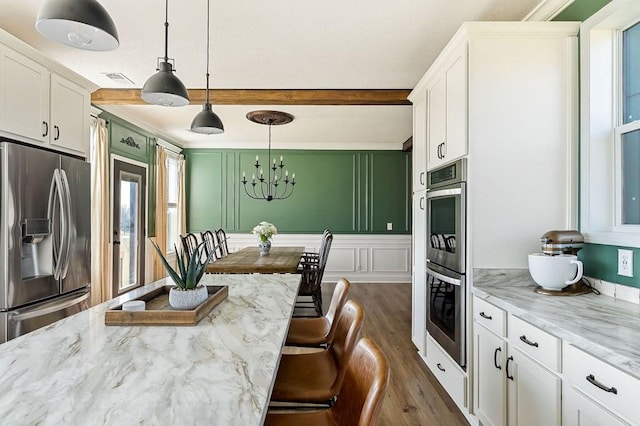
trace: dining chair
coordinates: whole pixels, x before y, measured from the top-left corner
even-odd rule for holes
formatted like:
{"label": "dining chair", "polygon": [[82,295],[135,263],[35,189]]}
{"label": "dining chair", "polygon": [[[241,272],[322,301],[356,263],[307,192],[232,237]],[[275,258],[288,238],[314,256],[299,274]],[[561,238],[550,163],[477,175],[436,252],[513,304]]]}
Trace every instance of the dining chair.
{"label": "dining chair", "polygon": [[271,396],[271,402],[303,403],[324,404],[330,405],[339,393],[346,374],[348,364],[354,349],[359,339],[364,317],[364,310],[360,304],[353,300],[348,300],[345,305],[339,319],[334,339],[328,349],[310,353],[288,354],[282,354]]}
{"label": "dining chair", "polygon": [[341,313],[347,300],[350,287],[350,282],[346,279],[342,277],[336,284],[328,310],[325,316],[314,318],[292,318],[290,324],[285,344],[289,346],[324,347],[328,347],[332,342],[334,338]]}
{"label": "dining chair", "polygon": [[[301,259],[297,272],[301,274],[301,283],[295,307],[304,309],[310,307],[314,309],[316,316],[322,316],[323,314],[321,285],[333,238],[333,234],[328,229],[323,234],[321,245],[317,256],[303,255]],[[303,299],[311,297],[310,301]]]}
{"label": "dining chair", "polygon": [[197,248],[199,244],[197,237],[194,233],[189,233],[180,236],[183,249],[184,252],[189,260],[194,253],[195,253]]}
{"label": "dining chair", "polygon": [[213,254],[212,261],[214,261],[220,258],[218,245],[217,243],[217,239],[215,235],[211,230],[206,230],[208,231],[201,232],[201,238],[205,243],[204,247],[207,258],[212,252]]}
{"label": "dining chair", "polygon": [[216,231],[217,241],[220,248],[220,257],[224,257],[228,255],[229,253],[227,241],[227,237],[225,231],[221,228],[217,230]]}
{"label": "dining chair", "polygon": [[390,369],[387,358],[377,345],[368,338],[362,338],[357,344],[350,358],[343,383],[335,403],[332,407],[313,411],[305,410],[289,410],[277,411],[272,408],[268,411],[265,422],[265,426],[306,425],[356,425],[361,426],[376,425],[389,381]]}

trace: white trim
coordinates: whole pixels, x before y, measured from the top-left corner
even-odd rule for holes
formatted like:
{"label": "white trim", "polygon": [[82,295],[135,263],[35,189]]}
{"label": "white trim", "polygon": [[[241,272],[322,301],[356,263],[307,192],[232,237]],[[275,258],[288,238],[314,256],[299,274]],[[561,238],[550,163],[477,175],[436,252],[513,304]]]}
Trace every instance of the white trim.
{"label": "white trim", "polygon": [[157,138],[156,141],[157,144],[165,148],[169,151],[174,154],[181,154],[182,150],[182,148],[173,144],[172,143],[159,138]]}
{"label": "white trim", "polygon": [[549,21],[559,14],[567,7],[576,0],[543,0],[526,16],[523,19],[523,21]]}

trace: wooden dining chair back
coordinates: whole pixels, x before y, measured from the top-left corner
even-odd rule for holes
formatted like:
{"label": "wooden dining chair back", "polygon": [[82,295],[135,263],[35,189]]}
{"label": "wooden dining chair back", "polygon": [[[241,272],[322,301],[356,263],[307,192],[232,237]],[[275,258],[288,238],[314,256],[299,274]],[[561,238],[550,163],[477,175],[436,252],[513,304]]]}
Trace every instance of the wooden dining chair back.
{"label": "wooden dining chair back", "polygon": [[348,364],[354,349],[359,339],[364,319],[364,310],[360,304],[353,300],[349,300],[345,304],[339,319],[334,339],[328,349],[316,352],[295,354],[282,354],[271,397],[271,402],[288,402],[326,404],[332,403],[339,392],[346,374]]}
{"label": "wooden dining chair back", "polygon": [[216,236],[213,231],[207,230],[208,231],[201,232],[201,236],[202,240],[205,244],[204,245],[205,253],[207,257],[213,252],[212,260],[214,261],[220,258],[218,245]]}
{"label": "wooden dining chair back", "polygon": [[188,233],[181,236],[181,241],[183,250],[189,260],[194,253],[195,253],[199,243],[196,235],[192,233]]}
{"label": "wooden dining chair back", "polygon": [[228,255],[229,253],[226,232],[221,228],[217,230],[216,231],[217,241],[219,248],[220,257],[224,257]]}
{"label": "wooden dining chair back", "polygon": [[368,426],[378,424],[379,415],[389,381],[390,367],[386,357],[375,343],[367,338],[361,338],[355,348],[349,362],[342,387],[335,403],[331,408],[311,411],[307,410],[290,410],[277,412],[270,410],[267,415],[265,422],[265,426],[302,425],[349,425]]}
{"label": "wooden dining chair back", "polygon": [[329,307],[325,316],[314,318],[292,318],[290,323],[285,345],[293,346],[316,347],[327,347],[332,343],[337,329],[338,321],[348,297],[350,286],[350,282],[346,279],[342,277],[336,284]]}
{"label": "wooden dining chair back", "polygon": [[[295,305],[299,308],[303,308],[313,307],[315,311],[316,316],[322,316],[323,314],[321,285],[325,269],[333,239],[333,235],[330,230],[325,230],[323,234],[320,248],[317,256],[302,256],[298,271],[302,274],[301,285],[299,291],[299,299]],[[312,301],[301,300],[300,297],[310,297]]]}

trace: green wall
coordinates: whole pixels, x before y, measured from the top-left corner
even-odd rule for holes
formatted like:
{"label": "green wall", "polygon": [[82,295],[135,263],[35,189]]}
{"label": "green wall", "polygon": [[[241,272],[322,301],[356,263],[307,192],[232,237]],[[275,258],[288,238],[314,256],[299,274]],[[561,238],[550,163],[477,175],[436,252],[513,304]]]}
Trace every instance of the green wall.
{"label": "green wall", "polygon": [[[411,186],[411,154],[399,151],[345,151],[311,150],[278,150],[273,156],[278,158],[282,154],[289,173],[296,173],[296,187],[290,198],[268,202],[248,198],[240,181],[244,170],[249,181],[255,172],[254,163],[257,154],[263,162],[266,158],[266,150],[234,150],[188,149],[184,151],[186,159],[187,215],[187,230],[195,232],[222,227],[228,232],[248,232],[259,222],[264,220],[274,223],[281,233],[318,233],[328,228],[337,233],[407,234],[411,231],[410,202]],[[387,231],[388,222],[393,223],[393,231]]]}
{"label": "green wall", "polygon": [[596,12],[612,0],[576,0],[553,19],[555,21],[583,21],[594,14]]}

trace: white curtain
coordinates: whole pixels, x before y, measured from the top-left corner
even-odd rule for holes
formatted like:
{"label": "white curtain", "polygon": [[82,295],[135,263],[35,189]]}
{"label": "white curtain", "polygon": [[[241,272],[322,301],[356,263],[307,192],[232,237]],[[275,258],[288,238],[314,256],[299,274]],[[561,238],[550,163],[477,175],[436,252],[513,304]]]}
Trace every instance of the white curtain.
{"label": "white curtain", "polygon": [[186,232],[186,205],[185,162],[184,156],[179,154],[178,169],[179,188],[178,197],[178,219],[179,231],[180,235],[184,235]]}
{"label": "white curtain", "polygon": [[109,178],[108,145],[108,132],[105,120],[95,117],[91,117],[90,128],[91,150],[91,181],[92,193],[91,214],[92,238],[91,247],[92,251],[91,262],[91,302],[92,306],[107,300],[111,298],[111,247],[109,239]]}
{"label": "white curtain", "polygon": [[[163,147],[157,144],[156,151],[156,192],[155,221],[155,241],[165,256],[166,257],[167,252],[166,248],[167,244],[167,213],[168,209],[167,204],[167,150]],[[162,263],[160,258],[153,248],[154,269],[153,279],[158,280],[167,276],[166,270]]]}

